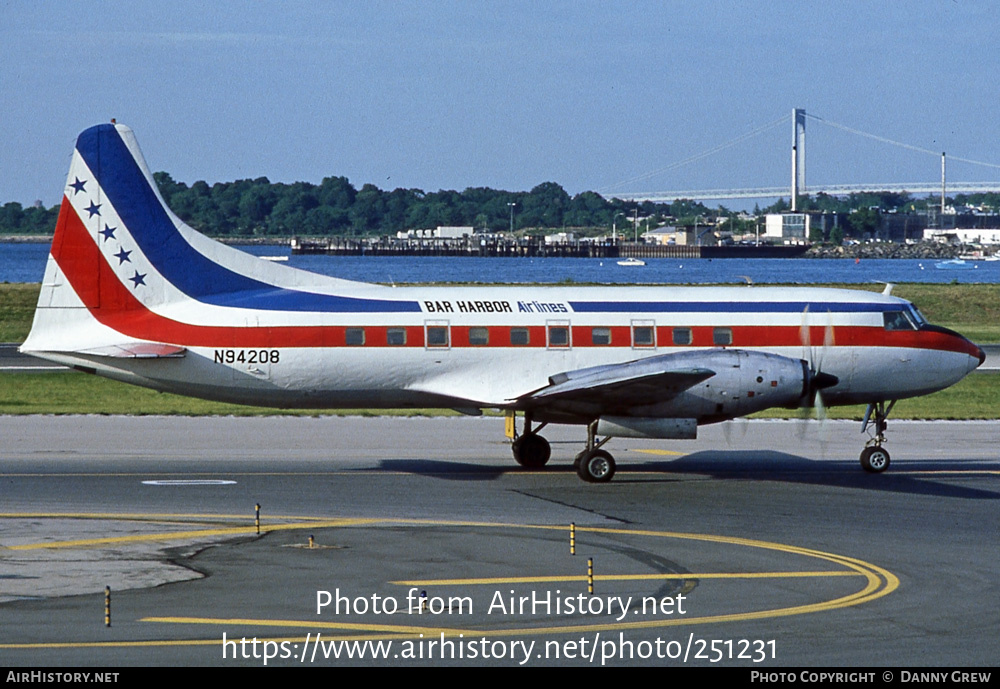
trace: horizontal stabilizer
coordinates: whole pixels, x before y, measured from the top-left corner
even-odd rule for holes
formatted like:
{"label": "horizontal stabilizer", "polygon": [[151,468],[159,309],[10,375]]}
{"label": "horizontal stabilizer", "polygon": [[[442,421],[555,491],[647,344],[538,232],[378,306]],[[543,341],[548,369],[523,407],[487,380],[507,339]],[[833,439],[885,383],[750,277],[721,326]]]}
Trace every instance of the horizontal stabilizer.
{"label": "horizontal stabilizer", "polygon": [[75,351],[78,354],[114,358],[129,358],[146,359],[169,358],[182,358],[185,354],[186,348],[168,344],[141,342],[134,342]]}

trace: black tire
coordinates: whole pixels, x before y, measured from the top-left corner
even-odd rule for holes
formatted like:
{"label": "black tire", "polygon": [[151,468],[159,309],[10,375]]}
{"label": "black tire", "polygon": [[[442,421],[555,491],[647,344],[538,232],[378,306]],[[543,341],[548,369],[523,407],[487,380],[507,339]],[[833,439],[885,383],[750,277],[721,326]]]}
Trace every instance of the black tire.
{"label": "black tire", "polygon": [[861,466],[866,472],[873,473],[881,473],[887,470],[890,464],[890,455],[884,448],[878,447],[868,447],[861,453],[860,460]]}
{"label": "black tire", "polygon": [[512,452],[517,463],[523,467],[531,469],[541,468],[549,461],[551,454],[550,445],[546,439],[534,433],[528,433],[518,437],[512,444]]}
{"label": "black tire", "polygon": [[585,481],[593,483],[605,483],[610,481],[615,474],[616,466],[614,459],[609,453],[603,450],[596,450],[588,454],[583,455],[576,464],[578,476]]}

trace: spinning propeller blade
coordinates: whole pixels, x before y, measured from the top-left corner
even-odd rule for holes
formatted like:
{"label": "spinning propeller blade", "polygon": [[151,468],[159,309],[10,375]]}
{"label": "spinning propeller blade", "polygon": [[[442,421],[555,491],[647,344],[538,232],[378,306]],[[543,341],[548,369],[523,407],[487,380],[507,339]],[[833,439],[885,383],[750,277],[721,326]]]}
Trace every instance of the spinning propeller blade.
{"label": "spinning propeller blade", "polygon": [[824,330],[823,344],[818,353],[811,343],[812,335],[809,320],[808,304],[802,312],[802,324],[800,330],[800,336],[803,348],[803,361],[808,368],[806,374],[805,391],[799,417],[806,419],[810,417],[809,408],[814,409],[817,420],[824,422],[827,416],[821,390],[835,385],[840,381],[836,376],[822,371],[822,367],[829,351],[834,345],[834,331],[832,313],[828,312],[827,324]]}

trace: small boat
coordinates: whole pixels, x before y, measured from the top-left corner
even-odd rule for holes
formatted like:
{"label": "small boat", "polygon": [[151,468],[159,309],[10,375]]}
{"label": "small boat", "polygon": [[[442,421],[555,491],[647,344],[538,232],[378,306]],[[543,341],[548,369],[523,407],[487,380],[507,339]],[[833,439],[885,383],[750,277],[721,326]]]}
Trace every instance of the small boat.
{"label": "small boat", "polygon": [[278,262],[283,262],[288,261],[289,257],[282,255],[265,255],[260,257],[261,259],[269,261]]}
{"label": "small boat", "polygon": [[973,263],[969,263],[962,259],[952,259],[943,261],[935,263],[935,268],[939,269],[954,270],[963,270],[972,269],[976,267]]}
{"label": "small boat", "polygon": [[646,265],[645,261],[634,257],[631,257],[626,259],[617,261],[617,264],[621,266],[644,266]]}

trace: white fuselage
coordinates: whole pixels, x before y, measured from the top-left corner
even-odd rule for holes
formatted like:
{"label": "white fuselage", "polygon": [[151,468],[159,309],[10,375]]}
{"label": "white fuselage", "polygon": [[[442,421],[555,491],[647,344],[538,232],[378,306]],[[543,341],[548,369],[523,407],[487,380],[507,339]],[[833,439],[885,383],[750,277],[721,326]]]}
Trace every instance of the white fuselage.
{"label": "white fuselage", "polygon": [[[924,394],[952,385],[983,361],[981,350],[957,334],[927,325],[908,301],[861,290],[750,287],[380,286],[323,277],[259,259],[205,237],[183,223],[164,204],[130,129],[116,123],[86,129],[78,138],[32,329],[21,350],[131,383],[189,395],[259,405],[308,408],[415,407],[501,408],[585,424],[599,416],[696,419],[705,423],[776,405],[806,404],[821,387],[826,404],[871,403]],[[558,382],[575,377],[592,383],[567,389]]]}
{"label": "white fuselage", "polygon": [[[773,353],[796,360],[805,359],[840,381],[823,394],[827,405],[867,402],[921,395],[953,384],[980,363],[971,348],[962,346],[957,336],[918,330],[886,331],[882,309],[909,308],[903,300],[863,291],[804,288],[722,287],[371,287],[348,291],[348,295],[420,305],[415,312],[304,313],[185,303],[156,309],[167,323],[191,322],[172,337],[168,326],[157,330],[158,339],[187,348],[186,356],[170,360],[61,356],[65,362],[90,366],[105,375],[179,393],[256,405],[311,408],[396,407],[510,407],[517,398],[545,386],[551,376],[567,371],[626,362],[670,353],[729,348]],[[95,325],[94,341],[108,344],[107,327]]]}

